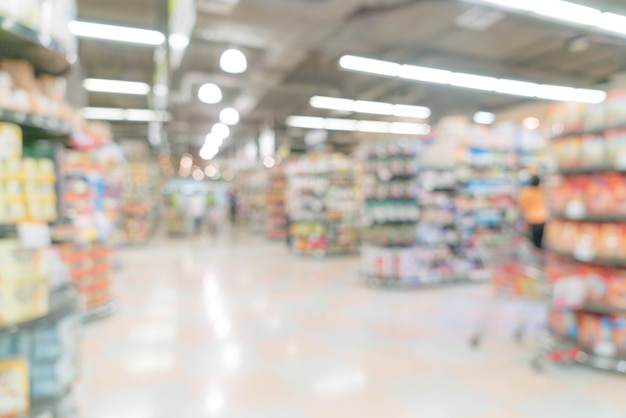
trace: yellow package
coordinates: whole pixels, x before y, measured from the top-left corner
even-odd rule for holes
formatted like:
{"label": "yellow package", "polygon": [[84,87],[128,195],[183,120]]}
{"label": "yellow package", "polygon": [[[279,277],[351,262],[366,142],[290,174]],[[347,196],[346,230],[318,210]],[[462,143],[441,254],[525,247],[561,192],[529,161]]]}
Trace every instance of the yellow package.
{"label": "yellow package", "polygon": [[9,123],[4,123],[0,122],[0,159],[7,158],[13,158],[18,159],[22,157],[22,133],[21,128],[17,125]]}
{"label": "yellow package", "polygon": [[32,281],[47,277],[47,272],[45,267],[44,250],[40,249],[28,249],[22,248],[17,239],[4,239],[0,241],[0,266],[3,266],[0,270],[0,284]]}
{"label": "yellow package", "polygon": [[29,376],[28,363],[26,358],[11,358],[0,360],[0,417],[11,417],[24,415],[28,413],[30,409],[29,400]]}
{"label": "yellow package", "polygon": [[5,326],[14,324],[38,318],[47,315],[49,311],[49,289],[47,280],[36,280],[38,281],[7,283],[0,284],[0,325]]}

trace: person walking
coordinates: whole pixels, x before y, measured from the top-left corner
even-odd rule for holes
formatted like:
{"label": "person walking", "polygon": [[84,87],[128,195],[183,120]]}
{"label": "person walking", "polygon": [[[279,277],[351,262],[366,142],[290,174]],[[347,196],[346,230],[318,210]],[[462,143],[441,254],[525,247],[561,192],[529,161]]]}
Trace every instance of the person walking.
{"label": "person walking", "polygon": [[549,216],[545,204],[544,195],[541,186],[541,179],[535,174],[531,179],[530,184],[522,189],[520,193],[518,204],[524,215],[528,230],[528,236],[535,247],[540,249],[543,248],[543,239],[545,224]]}

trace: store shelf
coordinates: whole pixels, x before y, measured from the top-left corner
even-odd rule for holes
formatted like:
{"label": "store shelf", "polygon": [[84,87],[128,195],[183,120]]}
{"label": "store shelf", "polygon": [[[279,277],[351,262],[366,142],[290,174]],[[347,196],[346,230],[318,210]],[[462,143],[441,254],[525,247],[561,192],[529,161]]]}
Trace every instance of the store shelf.
{"label": "store shelf", "polygon": [[78,301],[76,289],[70,284],[52,292],[50,311],[47,315],[19,323],[0,327],[0,335],[4,335],[16,333],[26,330],[30,330],[54,323],[73,312],[78,310]]}
{"label": "store shelf", "polygon": [[605,315],[622,314],[626,314],[626,308],[620,308],[609,305],[596,303],[588,301],[585,304],[579,307],[575,308],[575,310]]}
{"label": "store shelf", "polygon": [[582,346],[577,340],[551,332],[551,335],[558,343],[575,347],[580,351],[574,356],[574,361],[579,364],[593,368],[622,374],[626,374],[626,352],[622,351],[610,356],[596,354],[592,348]]}
{"label": "store shelf", "polygon": [[597,256],[589,257],[580,257],[572,253],[562,251],[551,248],[547,248],[547,250],[562,257],[569,258],[576,261],[584,263],[602,265],[602,266],[622,268],[626,268],[626,258],[606,257]]}
{"label": "store shelf", "polygon": [[67,54],[63,47],[56,41],[49,36],[39,32],[24,25],[11,18],[0,16],[0,42],[3,46],[0,55],[4,57],[27,60],[32,63],[37,71],[57,75],[61,75],[67,72],[71,66],[67,58]]}
{"label": "store shelf", "polygon": [[621,167],[619,168],[614,165],[608,164],[598,164],[596,165],[585,166],[575,167],[566,167],[558,169],[557,173],[565,176],[580,175],[601,173],[612,172],[617,172],[626,173],[626,167]]}
{"label": "store shelf", "polygon": [[626,129],[626,125],[622,124],[611,127],[602,127],[591,129],[585,129],[570,131],[565,132],[553,135],[550,139],[551,140],[570,137],[578,136],[591,135],[595,135],[602,134],[608,131],[615,130]]}
{"label": "store shelf", "polygon": [[582,216],[575,216],[569,215],[565,213],[554,213],[551,215],[555,218],[573,221],[588,222],[617,222],[626,223],[626,216],[622,214],[586,214]]}
{"label": "store shelf", "polygon": [[45,117],[30,113],[21,112],[5,109],[0,109],[0,121],[13,123],[19,125],[22,129],[24,138],[29,139],[61,139],[69,137],[71,133],[71,127],[67,122],[57,119]]}

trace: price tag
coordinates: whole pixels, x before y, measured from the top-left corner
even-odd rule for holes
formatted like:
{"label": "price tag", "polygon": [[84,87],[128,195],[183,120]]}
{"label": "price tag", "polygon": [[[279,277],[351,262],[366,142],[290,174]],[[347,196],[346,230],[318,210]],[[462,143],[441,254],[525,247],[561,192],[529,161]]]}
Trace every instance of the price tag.
{"label": "price tag", "polygon": [[47,224],[29,223],[23,223],[18,225],[18,235],[20,243],[24,248],[48,248],[51,244],[51,234],[49,226]]}
{"label": "price tag", "polygon": [[586,206],[580,201],[572,201],[567,205],[565,213],[566,217],[570,219],[579,220],[584,218],[586,214]]}
{"label": "price tag", "polygon": [[600,356],[607,357],[614,357],[617,351],[615,344],[609,341],[605,341],[599,343],[595,345],[593,350],[595,354]]}
{"label": "price tag", "polygon": [[579,245],[575,250],[573,255],[575,259],[586,262],[589,262],[593,260],[595,256],[595,249],[588,245]]}

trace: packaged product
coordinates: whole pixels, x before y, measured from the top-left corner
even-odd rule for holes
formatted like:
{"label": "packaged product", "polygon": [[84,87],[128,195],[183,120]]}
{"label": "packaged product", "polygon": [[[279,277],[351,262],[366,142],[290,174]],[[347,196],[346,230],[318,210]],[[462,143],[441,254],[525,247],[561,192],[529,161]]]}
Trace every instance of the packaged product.
{"label": "packaged product", "polygon": [[30,407],[29,402],[30,397],[29,382],[29,374],[28,363],[25,358],[9,358],[0,360],[0,417],[6,418],[27,415]]}
{"label": "packaged product", "polygon": [[3,283],[0,287],[0,299],[3,303],[0,306],[0,325],[8,325],[30,320],[47,314],[49,307],[48,303],[49,299],[49,288],[46,280],[32,280],[27,282]]}
{"label": "packaged product", "polygon": [[565,310],[555,309],[550,312],[549,321],[551,330],[556,334],[563,337],[575,339],[578,338],[578,327],[577,314],[571,310]]}
{"label": "packaged product", "polygon": [[619,269],[614,269],[610,271],[610,279],[608,283],[606,299],[606,303],[612,306],[616,307],[620,309],[626,309],[626,271]]}
{"label": "packaged product", "polygon": [[599,236],[596,244],[595,245],[597,255],[604,257],[619,257],[623,256],[626,249],[626,235],[625,225],[620,223],[605,223],[600,225],[599,226]]}
{"label": "packaged product", "polygon": [[0,284],[8,284],[38,280],[47,277],[47,271],[44,251],[40,249],[27,249],[22,247],[17,239],[0,239],[0,266],[3,266],[0,270]]}
{"label": "packaged product", "polygon": [[612,318],[585,312],[581,312],[579,319],[579,327],[578,340],[583,347],[595,347],[605,342],[612,342],[613,340],[611,319]]}
{"label": "packaged product", "polygon": [[608,126],[608,111],[607,107],[605,103],[599,104],[592,104],[585,106],[583,115],[584,119],[584,130],[591,130],[602,129]]}
{"label": "packaged product", "polygon": [[626,353],[626,315],[615,315],[612,320],[613,332],[613,342],[618,352],[622,354]]}
{"label": "packaged product", "polygon": [[32,64],[25,60],[8,59],[4,59],[0,60],[0,70],[9,74],[13,82],[13,90],[23,90],[29,93],[35,89],[35,72]]}
{"label": "packaged product", "polygon": [[618,127],[626,125],[626,90],[616,90],[609,93],[607,101],[605,102],[607,107],[607,122],[609,127]]}
{"label": "packaged product", "polygon": [[19,126],[11,123],[0,122],[0,160],[8,158],[18,159],[22,157],[22,131]]}
{"label": "packaged product", "polygon": [[587,299],[593,302],[601,304],[606,303],[609,291],[608,289],[612,271],[608,269],[597,266],[593,266],[587,267],[579,266],[580,269],[585,269],[586,271],[585,275],[587,286]]}
{"label": "packaged product", "polygon": [[607,148],[607,164],[614,166],[618,169],[622,170],[626,169],[626,128],[609,130],[606,134]]}
{"label": "packaged product", "polygon": [[603,164],[606,160],[607,154],[605,139],[602,135],[587,135],[582,138],[581,147],[581,156],[580,163],[584,166],[594,166]]}

